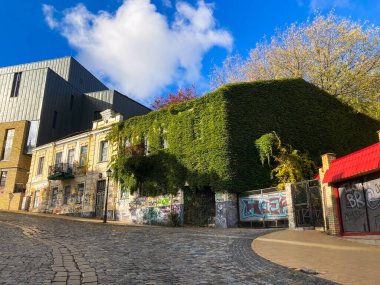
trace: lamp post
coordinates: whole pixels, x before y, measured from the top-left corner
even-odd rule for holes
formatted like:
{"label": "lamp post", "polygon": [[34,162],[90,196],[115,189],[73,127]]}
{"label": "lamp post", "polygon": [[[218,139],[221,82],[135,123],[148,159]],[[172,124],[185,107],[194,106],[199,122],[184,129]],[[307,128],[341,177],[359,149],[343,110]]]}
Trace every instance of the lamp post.
{"label": "lamp post", "polygon": [[112,173],[111,169],[108,169],[106,172],[107,180],[107,184],[105,196],[105,203],[104,212],[103,223],[107,223],[107,219],[108,197],[109,183],[109,179]]}

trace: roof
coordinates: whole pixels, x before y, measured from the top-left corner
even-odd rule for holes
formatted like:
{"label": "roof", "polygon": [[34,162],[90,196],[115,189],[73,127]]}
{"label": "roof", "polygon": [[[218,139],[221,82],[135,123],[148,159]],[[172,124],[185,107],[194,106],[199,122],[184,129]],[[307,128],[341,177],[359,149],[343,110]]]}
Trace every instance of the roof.
{"label": "roof", "polygon": [[380,142],[370,146],[357,151],[342,157],[331,162],[330,167],[326,172],[324,176],[323,183],[332,183],[347,179],[351,177],[357,176],[379,170],[380,172]]}

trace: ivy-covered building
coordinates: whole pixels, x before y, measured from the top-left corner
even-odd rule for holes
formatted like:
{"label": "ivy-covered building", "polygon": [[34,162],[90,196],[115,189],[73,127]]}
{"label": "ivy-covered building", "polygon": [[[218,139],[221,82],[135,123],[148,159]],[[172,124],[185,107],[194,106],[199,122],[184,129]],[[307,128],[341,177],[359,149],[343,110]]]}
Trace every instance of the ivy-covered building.
{"label": "ivy-covered building", "polygon": [[[146,196],[150,193],[160,194],[173,192],[172,187],[177,186],[184,190],[184,220],[190,222],[199,218],[196,213],[214,217],[216,226],[229,227],[237,224],[236,193],[271,186],[270,170],[262,166],[253,141],[266,133],[274,131],[282,138],[283,142],[309,154],[317,164],[321,155],[331,151],[341,156],[376,141],[375,131],[380,129],[380,122],[358,113],[320,89],[301,79],[286,79],[269,81],[229,84],[200,98],[129,119],[114,126],[108,138],[119,145],[119,153],[114,165],[116,177],[124,184],[124,188],[147,188]],[[143,161],[127,161],[131,154],[131,146],[143,145],[148,158]],[[141,170],[138,176],[127,174],[127,169]],[[148,163],[150,157],[157,162],[161,162],[161,168]],[[197,209],[202,202],[205,208]],[[147,168],[144,173],[144,163]]]}

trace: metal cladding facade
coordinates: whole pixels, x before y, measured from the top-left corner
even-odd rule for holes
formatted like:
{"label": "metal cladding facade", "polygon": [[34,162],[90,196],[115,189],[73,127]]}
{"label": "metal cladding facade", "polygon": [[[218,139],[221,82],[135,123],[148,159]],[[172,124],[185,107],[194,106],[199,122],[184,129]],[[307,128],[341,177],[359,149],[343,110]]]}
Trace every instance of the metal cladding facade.
{"label": "metal cladding facade", "polygon": [[91,128],[92,122],[101,111],[111,108],[122,114],[126,119],[132,116],[149,113],[149,109],[115,91],[109,89],[71,56],[55,59],[32,63],[0,68],[0,123],[27,120],[31,122],[30,136],[27,142],[33,147],[56,140],[73,133]]}

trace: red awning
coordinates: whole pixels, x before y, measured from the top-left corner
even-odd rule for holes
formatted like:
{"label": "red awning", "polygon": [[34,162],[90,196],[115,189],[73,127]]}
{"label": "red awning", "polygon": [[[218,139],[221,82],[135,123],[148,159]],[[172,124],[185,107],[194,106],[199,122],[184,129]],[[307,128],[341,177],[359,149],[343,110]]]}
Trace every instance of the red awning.
{"label": "red awning", "polygon": [[349,178],[355,176],[366,173],[372,172],[378,170],[380,171],[380,142],[375,144],[342,157],[331,162],[330,167],[327,171],[324,176],[323,183],[328,183],[335,182]]}

